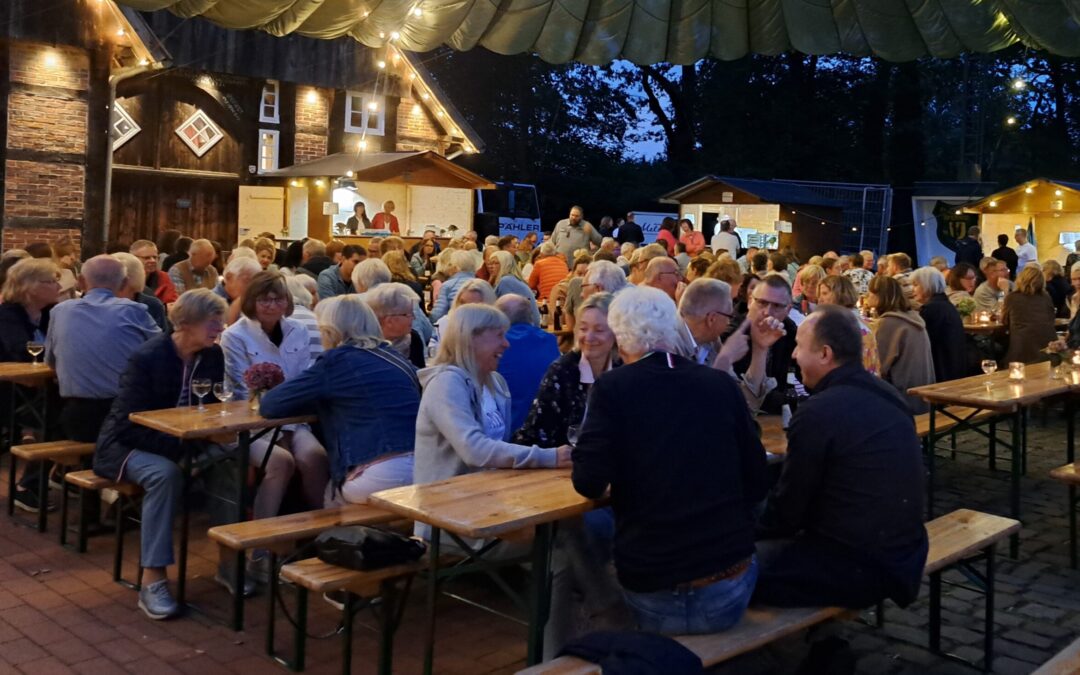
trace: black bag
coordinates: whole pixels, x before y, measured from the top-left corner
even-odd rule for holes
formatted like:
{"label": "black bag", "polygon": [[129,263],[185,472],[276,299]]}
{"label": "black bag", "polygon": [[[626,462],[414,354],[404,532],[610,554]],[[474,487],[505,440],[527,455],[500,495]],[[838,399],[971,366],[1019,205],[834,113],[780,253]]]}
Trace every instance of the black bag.
{"label": "black bag", "polygon": [[414,561],[420,558],[426,551],[426,544],[418,539],[413,539],[394,532],[367,526],[356,525],[332,528],[320,534],[314,543],[316,557],[326,563],[354,570],[366,571]]}

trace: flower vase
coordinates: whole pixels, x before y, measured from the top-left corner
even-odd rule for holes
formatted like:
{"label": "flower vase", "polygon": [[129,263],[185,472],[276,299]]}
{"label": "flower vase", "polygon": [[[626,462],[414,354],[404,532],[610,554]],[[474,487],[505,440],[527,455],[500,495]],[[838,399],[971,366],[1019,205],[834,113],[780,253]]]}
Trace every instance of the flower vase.
{"label": "flower vase", "polygon": [[259,412],[261,400],[263,393],[262,391],[255,391],[251,393],[249,401],[249,406],[250,410],[256,413]]}

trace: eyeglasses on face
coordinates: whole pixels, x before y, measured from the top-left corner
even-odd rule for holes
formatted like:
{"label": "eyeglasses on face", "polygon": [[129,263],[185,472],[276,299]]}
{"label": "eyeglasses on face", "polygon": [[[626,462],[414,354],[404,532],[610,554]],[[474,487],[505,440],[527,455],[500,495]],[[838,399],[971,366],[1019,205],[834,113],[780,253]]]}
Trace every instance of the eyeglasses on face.
{"label": "eyeglasses on face", "polygon": [[256,303],[261,306],[266,306],[266,307],[278,305],[283,305],[287,304],[287,298],[275,296],[263,296],[256,299]]}

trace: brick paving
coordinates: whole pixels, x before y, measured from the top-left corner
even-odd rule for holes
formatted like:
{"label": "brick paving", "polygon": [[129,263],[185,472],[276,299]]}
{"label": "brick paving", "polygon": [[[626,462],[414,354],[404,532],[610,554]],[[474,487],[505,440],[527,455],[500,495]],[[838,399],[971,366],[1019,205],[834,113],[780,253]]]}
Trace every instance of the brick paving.
{"label": "brick paving", "polygon": [[[220,673],[287,672],[264,655],[266,600],[264,594],[247,602],[248,630],[238,633],[198,612],[167,622],[151,622],[135,607],[136,593],[111,581],[112,539],[108,535],[92,538],[88,554],[60,548],[55,537],[58,517],[54,512],[46,535],[0,516],[0,673],[137,673],[214,675]],[[1080,573],[1068,568],[1066,488],[1046,477],[1050,469],[1064,463],[1064,426],[1059,410],[1050,410],[1045,421],[1037,411],[1030,426],[1028,472],[1023,482],[1024,527],[1020,556],[1015,562],[999,554],[995,673],[1028,673],[1080,634]],[[524,664],[525,632],[522,626],[445,597],[440,599],[436,671],[451,674],[512,673]],[[852,621],[826,629],[849,640],[858,658],[857,672],[871,674],[972,673],[977,671],[932,655],[927,649],[927,592],[906,610],[889,605],[883,630]],[[964,507],[1006,514],[1008,492],[1007,473],[990,473],[983,458],[962,454],[938,462],[938,512]],[[970,659],[981,660],[982,598],[969,590],[944,587],[942,645],[952,653]],[[229,611],[228,595],[211,581],[217,557],[216,547],[204,537],[206,522],[196,516],[193,521],[188,595],[208,614],[223,619]],[[421,671],[423,584],[416,584],[395,647],[395,673],[412,673]],[[375,673],[377,640],[372,616],[361,612],[354,642],[354,673]],[[340,673],[340,638],[308,641],[308,673]],[[310,632],[323,634],[334,629],[338,616],[317,598],[312,598]],[[509,609],[484,581],[461,581],[454,589],[471,598]],[[722,669],[724,673],[788,672],[747,660]],[[128,534],[124,575],[131,579],[136,571],[137,535]],[[971,434],[961,434],[959,450],[982,452],[986,442]],[[279,649],[290,647],[290,625],[278,614]],[[285,589],[285,604],[294,608],[294,595]]]}

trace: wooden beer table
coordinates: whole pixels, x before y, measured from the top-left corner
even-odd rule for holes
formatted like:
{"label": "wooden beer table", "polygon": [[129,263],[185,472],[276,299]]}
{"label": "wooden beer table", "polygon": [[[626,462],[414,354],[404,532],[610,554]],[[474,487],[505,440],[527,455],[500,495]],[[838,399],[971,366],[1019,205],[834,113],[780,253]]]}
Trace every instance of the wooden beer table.
{"label": "wooden beer table", "polygon": [[[481,571],[488,573],[509,597],[529,614],[527,664],[540,663],[543,651],[543,632],[549,616],[551,579],[550,560],[557,521],[583,514],[604,503],[580,496],[572,487],[570,469],[487,470],[456,476],[447,480],[386,490],[371,495],[369,503],[431,527],[429,557],[430,571],[427,600],[428,610],[424,668],[429,675],[433,669],[435,625],[435,606],[440,582],[465,573]],[[534,532],[531,554],[524,558],[494,561],[484,559],[501,538],[531,528]],[[499,577],[496,570],[500,567],[527,561],[532,562],[532,575],[528,597],[523,599]],[[467,560],[448,569],[440,569],[439,560],[443,532],[461,551]],[[490,541],[467,543],[466,538]]]}
{"label": "wooden beer table", "polygon": [[[251,442],[270,433],[270,447],[275,444],[281,427],[290,424],[310,423],[318,419],[312,415],[298,416],[280,419],[265,419],[246,400],[226,403],[206,404],[204,411],[192,406],[131,413],[128,418],[133,422],[185,441],[204,441],[220,435],[237,433],[238,439],[235,455],[238,465],[239,480],[235,497],[236,523],[245,520],[248,495],[247,480]],[[177,591],[178,603],[185,604],[189,514],[187,495],[192,475],[192,443],[186,443],[182,464],[185,479]],[[241,630],[244,618],[243,593],[245,570],[245,553],[238,550],[234,564],[233,629]],[[264,470],[268,452],[259,471]]]}
{"label": "wooden beer table", "polygon": [[[972,323],[964,322],[963,325],[965,332],[975,335],[992,335],[1000,333],[1005,333],[1009,330],[1006,325],[998,321],[992,321],[986,323],[976,322]],[[1055,318],[1055,328],[1059,330],[1066,328],[1069,324],[1069,320],[1062,318]]]}
{"label": "wooden beer table", "polygon": [[[928,517],[933,518],[933,492],[936,441],[945,435],[936,433],[936,415],[942,415],[957,423],[948,433],[969,429],[986,437],[990,440],[992,457],[997,443],[996,426],[993,422],[989,432],[976,428],[974,423],[980,412],[988,411],[998,415],[1011,417],[1011,438],[1009,443],[1002,443],[1011,453],[1010,516],[1020,520],[1020,483],[1026,450],[1026,408],[1047,398],[1077,391],[1080,387],[1080,374],[1073,372],[1060,379],[1051,379],[1051,364],[1044,362],[1025,366],[1025,380],[1011,381],[1008,370],[911,388],[907,392],[930,402],[928,440]],[[1075,430],[1072,412],[1072,397],[1066,397],[1067,437],[1066,456],[1068,462],[1073,462]],[[1010,540],[1010,553],[1014,559],[1018,553],[1018,535],[1014,534]],[[962,406],[968,409],[959,415],[947,410],[948,406]]]}

